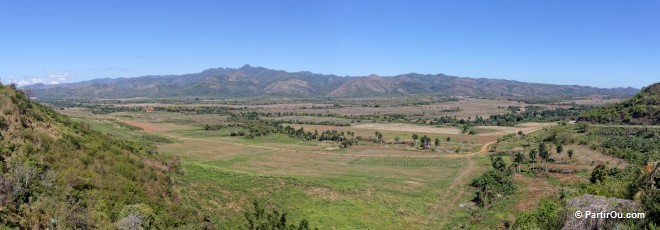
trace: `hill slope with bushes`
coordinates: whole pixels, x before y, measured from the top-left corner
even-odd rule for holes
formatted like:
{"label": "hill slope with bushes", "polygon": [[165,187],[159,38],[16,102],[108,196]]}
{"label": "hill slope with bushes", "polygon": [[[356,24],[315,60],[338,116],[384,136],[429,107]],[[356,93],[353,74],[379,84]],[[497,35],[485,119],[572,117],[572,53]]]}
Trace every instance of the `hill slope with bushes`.
{"label": "hill slope with bushes", "polygon": [[175,205],[178,196],[173,186],[174,182],[170,175],[180,169],[176,160],[159,156],[153,147],[146,144],[119,140],[90,129],[89,125],[74,121],[45,107],[30,101],[23,92],[16,90],[14,86],[4,86],[0,84],[0,226],[24,229],[34,229],[57,228],[65,229],[82,228],[86,229],[109,228],[129,229],[136,226],[161,228],[178,226],[184,218],[186,211]]}
{"label": "hill slope with bushes", "polygon": [[580,116],[580,120],[601,123],[607,123],[630,124],[636,125],[647,124],[656,125],[660,124],[660,83],[656,83],[644,88],[638,94],[624,102],[594,110],[589,111]]}

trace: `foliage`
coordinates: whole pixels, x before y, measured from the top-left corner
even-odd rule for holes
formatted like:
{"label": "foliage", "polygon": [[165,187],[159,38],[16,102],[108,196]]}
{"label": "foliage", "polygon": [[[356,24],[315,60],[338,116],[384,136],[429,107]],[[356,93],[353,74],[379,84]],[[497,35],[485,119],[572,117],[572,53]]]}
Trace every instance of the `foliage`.
{"label": "foliage", "polygon": [[591,142],[597,146],[603,153],[624,159],[637,164],[642,164],[650,160],[660,159],[660,136],[657,129],[633,127],[597,127],[599,128],[594,128],[587,132],[588,137],[592,137]]}
{"label": "foliage", "polygon": [[[250,139],[261,136],[265,136],[270,134],[279,133],[285,134],[292,138],[296,138],[308,141],[314,140],[319,141],[331,141],[338,142],[343,149],[353,145],[357,144],[359,137],[355,137],[355,133],[348,131],[348,132],[333,130],[327,130],[319,133],[317,129],[313,132],[309,131],[305,131],[303,127],[296,129],[289,125],[284,126],[282,121],[260,119],[260,113],[254,112],[249,112],[247,113],[231,114],[227,123],[212,125],[208,124],[204,125],[204,129],[210,131],[233,127],[245,129],[247,132],[241,130],[229,133],[232,136],[244,136]],[[376,135],[379,141],[382,142],[382,133],[377,132]]]}
{"label": "foliage", "polygon": [[519,216],[516,221],[512,226],[512,229],[561,229],[566,217],[564,204],[560,200],[550,199],[542,199],[537,209],[533,211],[524,213]]}
{"label": "foliage", "polygon": [[599,123],[616,124],[660,124],[660,83],[656,83],[644,88],[641,92],[624,102],[598,109],[587,111],[580,115],[579,120]]}
{"label": "foliage", "polygon": [[263,207],[256,201],[254,201],[253,206],[254,210],[249,212],[245,212],[244,216],[246,220],[246,224],[245,227],[250,230],[307,230],[311,229],[307,220],[303,219],[297,226],[294,224],[287,224],[287,213],[276,210],[267,210]]}
{"label": "foliage", "polygon": [[507,168],[506,164],[500,155],[496,157],[491,157],[493,169],[489,170],[472,181],[470,185],[478,189],[478,190],[473,200],[479,207],[488,207],[496,198],[507,195],[513,194],[515,190],[515,186],[513,182],[512,174],[511,170]]}
{"label": "foliage", "polygon": [[582,112],[594,109],[594,106],[574,105],[569,108],[564,108],[546,109],[545,107],[537,106],[527,106],[523,108],[519,107],[509,107],[510,113],[502,114],[490,115],[489,119],[485,123],[487,124],[501,126],[512,126],[521,122],[548,122],[566,120],[577,119]]}
{"label": "foliage", "polygon": [[0,225],[16,228],[59,228],[63,229],[82,228],[100,228],[122,223],[121,219],[128,216],[138,217],[131,210],[140,210],[141,225],[159,228],[178,226],[185,218],[178,216],[182,209],[173,204],[178,195],[173,186],[172,173],[178,172],[179,165],[178,160],[158,155],[149,144],[116,139],[92,130],[88,124],[74,121],[45,107],[28,100],[24,93],[16,91],[9,87],[0,86],[1,120],[5,121],[5,128],[0,130]]}

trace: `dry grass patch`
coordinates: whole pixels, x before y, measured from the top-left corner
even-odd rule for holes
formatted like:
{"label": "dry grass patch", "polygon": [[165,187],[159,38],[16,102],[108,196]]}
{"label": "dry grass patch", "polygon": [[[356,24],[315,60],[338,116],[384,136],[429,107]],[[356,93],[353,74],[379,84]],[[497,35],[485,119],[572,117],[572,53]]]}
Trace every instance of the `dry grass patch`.
{"label": "dry grass patch", "polygon": [[[628,166],[628,164],[625,160],[603,154],[600,152],[595,150],[591,150],[589,147],[581,145],[564,146],[563,160],[561,160],[566,162],[570,161],[571,165],[579,166],[583,168],[591,170],[596,166],[601,163],[606,165],[609,167],[614,167],[622,169]],[[569,159],[566,152],[570,149],[574,149],[574,155],[572,160]],[[553,159],[557,160],[558,156],[555,152],[552,157]]]}
{"label": "dry grass patch", "polygon": [[515,206],[516,210],[523,211],[529,211],[535,208],[538,204],[542,198],[551,196],[557,192],[558,188],[550,184],[545,178],[533,177],[528,177],[521,174],[514,174],[514,180],[524,183],[526,188],[523,193],[524,199],[521,199]]}
{"label": "dry grass patch", "polygon": [[437,127],[423,126],[409,124],[399,123],[370,123],[366,124],[353,125],[353,127],[366,129],[381,130],[401,131],[405,132],[416,133],[444,134],[461,134],[460,130],[454,127],[440,127],[442,128]]}

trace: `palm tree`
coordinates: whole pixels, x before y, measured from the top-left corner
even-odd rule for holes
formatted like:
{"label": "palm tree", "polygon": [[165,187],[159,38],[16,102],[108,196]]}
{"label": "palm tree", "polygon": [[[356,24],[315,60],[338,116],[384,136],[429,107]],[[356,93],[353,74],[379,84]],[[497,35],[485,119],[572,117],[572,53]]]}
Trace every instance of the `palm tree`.
{"label": "palm tree", "polygon": [[420,140],[421,140],[421,145],[422,143],[423,148],[428,150],[430,147],[430,138],[428,136],[424,135]]}
{"label": "palm tree", "polygon": [[418,146],[417,145],[417,141],[419,137],[417,134],[412,134],[412,138],[414,141],[414,147]]}
{"label": "palm tree", "polygon": [[375,135],[377,138],[380,144],[381,143],[382,143],[383,134],[377,131],[376,130]]}
{"label": "palm tree", "polygon": [[524,157],[523,153],[519,152],[518,152],[515,157],[515,160],[514,160],[517,164],[517,171],[520,172],[520,164],[524,161]]}
{"label": "palm tree", "polygon": [[531,160],[532,164],[532,168],[536,167],[535,166],[535,159],[537,156],[537,150],[535,149],[531,149],[529,153],[529,156]]}
{"label": "palm tree", "polygon": [[560,144],[556,146],[556,150],[560,160],[562,159],[562,155],[561,154],[563,151],[563,146],[564,145]]}
{"label": "palm tree", "polygon": [[573,149],[569,149],[567,153],[569,157],[569,158],[571,161],[574,154],[574,150]]}
{"label": "palm tree", "polygon": [[439,138],[435,138],[434,144],[437,150],[438,147],[439,149],[440,143],[440,142]]}
{"label": "palm tree", "polygon": [[396,144],[398,144],[400,141],[400,137],[396,136],[394,139]]}
{"label": "palm tree", "polygon": [[546,172],[547,170],[548,172],[547,163],[547,162],[550,158],[551,153],[550,152],[546,146],[545,143],[541,142],[539,145],[538,150],[539,148],[539,156],[543,159]]}

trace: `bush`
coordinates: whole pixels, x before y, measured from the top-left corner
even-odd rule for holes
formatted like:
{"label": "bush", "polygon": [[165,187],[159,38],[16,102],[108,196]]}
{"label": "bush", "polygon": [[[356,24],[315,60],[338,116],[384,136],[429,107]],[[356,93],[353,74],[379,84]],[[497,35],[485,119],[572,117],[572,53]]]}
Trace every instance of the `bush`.
{"label": "bush", "polygon": [[154,227],[155,223],[155,216],[152,209],[148,205],[140,203],[141,204],[127,205],[123,207],[120,213],[119,219],[116,225],[118,229],[131,229],[129,230],[138,229],[150,229]]}

